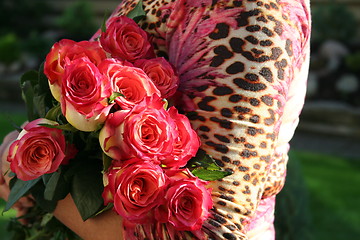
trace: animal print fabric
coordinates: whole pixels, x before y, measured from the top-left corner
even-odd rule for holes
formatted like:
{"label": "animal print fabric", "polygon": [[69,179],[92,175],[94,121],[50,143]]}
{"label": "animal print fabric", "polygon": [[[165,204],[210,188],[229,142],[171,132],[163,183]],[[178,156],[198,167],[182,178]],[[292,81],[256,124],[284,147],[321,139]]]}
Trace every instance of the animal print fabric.
{"label": "animal print fabric", "polygon": [[[201,148],[214,158],[219,166],[232,174],[221,180],[210,182],[214,204],[210,218],[203,224],[202,231],[193,233],[181,232],[173,232],[165,226],[159,226],[155,223],[139,225],[132,231],[127,231],[127,239],[194,239],[233,240],[256,239],[267,240],[274,239],[273,219],[275,196],[284,185],[289,147],[288,143],[293,135],[304,100],[309,60],[310,14],[308,0],[143,0],[143,7],[147,14],[145,19],[140,22],[140,26],[152,35],[156,54],[165,57],[175,66],[181,79],[180,90],[183,94],[181,106],[185,112],[195,110],[196,114],[190,118],[193,127],[201,138]],[[136,6],[139,0],[123,0],[112,15],[125,15]]]}

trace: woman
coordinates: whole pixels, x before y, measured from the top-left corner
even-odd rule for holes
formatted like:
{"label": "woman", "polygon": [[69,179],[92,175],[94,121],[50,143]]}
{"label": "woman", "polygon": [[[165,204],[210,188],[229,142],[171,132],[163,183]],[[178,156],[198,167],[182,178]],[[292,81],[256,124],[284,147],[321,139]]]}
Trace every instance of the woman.
{"label": "woman", "polygon": [[[201,148],[214,158],[220,167],[232,174],[220,180],[210,182],[214,205],[209,218],[203,225],[202,230],[205,235],[204,239],[274,239],[273,223],[275,196],[281,189],[285,180],[288,144],[294,132],[304,100],[309,59],[310,17],[308,0],[242,0],[201,0],[197,1],[183,0],[143,0],[143,6],[147,17],[139,22],[140,26],[153,36],[154,49],[157,55],[166,57],[177,70],[180,77],[180,91],[184,93],[180,101],[183,111],[196,111],[195,115],[190,119],[202,142]],[[54,213],[57,218],[85,239],[121,239],[121,218],[111,211],[83,223],[70,197],[60,201]],[[111,16],[125,15],[135,7],[138,1],[129,1],[123,0]],[[145,236],[142,226],[138,225],[135,231],[139,239],[159,239],[161,236]],[[198,239],[184,234],[179,232],[178,239]]]}

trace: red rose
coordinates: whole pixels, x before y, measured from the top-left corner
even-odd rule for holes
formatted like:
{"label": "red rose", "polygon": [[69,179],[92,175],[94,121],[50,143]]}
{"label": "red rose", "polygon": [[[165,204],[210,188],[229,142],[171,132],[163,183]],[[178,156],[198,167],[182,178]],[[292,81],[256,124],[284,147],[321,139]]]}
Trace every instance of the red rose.
{"label": "red rose", "polygon": [[141,69],[133,67],[128,63],[124,63],[114,59],[107,59],[102,62],[99,67],[100,71],[107,76],[110,82],[113,93],[114,91],[123,95],[116,98],[115,101],[122,109],[129,109],[133,108],[136,104],[140,103],[146,96],[151,96],[154,94],[160,95],[159,91],[150,79]]}
{"label": "red rose", "polygon": [[183,231],[192,231],[200,229],[203,223],[209,217],[209,211],[212,207],[211,190],[204,186],[208,183],[193,176],[188,172],[178,172],[173,176],[171,176],[169,185],[165,192],[165,200],[155,211],[155,217],[159,222],[166,223],[170,223],[176,230]]}
{"label": "red rose", "polygon": [[164,103],[156,94],[151,97],[147,97],[130,111],[119,111],[110,114],[104,126],[100,132],[99,138],[101,147],[106,154],[116,160],[124,160],[133,157],[137,157],[146,160],[151,160],[157,162],[172,154],[173,150],[174,138],[176,135],[176,127],[174,122],[167,111],[164,108]]}
{"label": "red rose", "polygon": [[39,124],[43,124],[58,125],[58,123],[45,119],[37,119],[25,125],[24,129],[20,133],[16,140],[11,144],[7,159],[10,163],[11,170],[16,174],[19,179],[26,181],[38,178],[40,176],[49,173],[55,172],[64,161],[66,156],[66,145],[65,138],[61,130],[47,127],[45,126],[39,126]]}
{"label": "red rose", "polygon": [[150,78],[154,83],[161,93],[162,98],[168,98],[172,96],[176,91],[178,87],[179,83],[179,79],[170,63],[162,57],[150,59],[140,59],[134,62],[134,66],[138,67],[144,70],[144,71]]}
{"label": "red rose", "polygon": [[146,220],[148,220],[153,217],[153,209],[160,203],[158,198],[161,197],[166,183],[166,177],[160,167],[150,162],[144,161],[140,159],[131,159],[126,164],[121,167],[112,167],[107,175],[108,183],[105,187],[103,196],[106,203],[113,202],[115,211],[120,215],[126,219],[138,223],[142,223]]}
{"label": "red rose", "polygon": [[92,42],[86,41],[76,42],[72,40],[67,39],[63,39],[53,45],[51,49],[46,58],[44,65],[44,74],[48,77],[51,91],[53,95],[56,100],[60,101],[61,87],[61,83],[64,72],[64,67],[72,61],[79,58],[87,58],[96,65],[100,64],[101,61],[106,58],[106,54],[100,46],[98,42]]}
{"label": "red rose", "polygon": [[104,50],[111,54],[112,57],[118,58],[132,62],[136,60],[136,59],[145,58],[153,54],[152,48],[148,38],[148,34],[143,30],[131,19],[125,16],[116,17],[110,18],[108,22],[106,31],[101,34],[100,41],[102,46]]}
{"label": "red rose", "polygon": [[66,66],[62,83],[62,90],[61,105],[62,111],[68,122],[81,131],[94,131],[104,122],[111,107],[108,103],[108,99],[111,94],[110,86],[106,77],[100,73],[99,69],[87,58],[80,58],[73,61],[68,65]]}
{"label": "red rose", "polygon": [[174,143],[174,149],[172,154],[160,162],[167,167],[174,168],[179,168],[185,166],[190,159],[195,156],[200,146],[200,140],[196,132],[192,128],[190,124],[189,119],[184,115],[179,113],[175,107],[171,107],[168,111],[171,117],[174,121],[176,125],[177,133]]}

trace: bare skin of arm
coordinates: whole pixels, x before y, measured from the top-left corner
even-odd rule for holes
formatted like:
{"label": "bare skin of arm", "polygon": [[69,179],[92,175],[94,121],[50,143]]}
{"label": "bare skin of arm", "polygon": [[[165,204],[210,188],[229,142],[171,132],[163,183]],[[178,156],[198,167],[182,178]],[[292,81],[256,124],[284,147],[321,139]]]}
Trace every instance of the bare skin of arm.
{"label": "bare skin of arm", "polygon": [[81,218],[80,214],[77,210],[72,198],[69,194],[66,198],[58,202],[58,204],[54,212],[54,216],[60,221],[67,226],[84,240],[122,240],[122,221],[121,217],[114,212],[110,210],[103,213],[99,215],[84,222]]}

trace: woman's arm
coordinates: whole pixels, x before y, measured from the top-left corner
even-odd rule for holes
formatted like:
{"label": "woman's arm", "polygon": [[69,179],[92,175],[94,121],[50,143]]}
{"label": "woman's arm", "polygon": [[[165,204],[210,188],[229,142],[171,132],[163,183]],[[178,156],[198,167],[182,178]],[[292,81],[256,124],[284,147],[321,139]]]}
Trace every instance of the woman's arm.
{"label": "woman's arm", "polygon": [[84,240],[122,240],[122,221],[121,217],[117,215],[114,211],[109,210],[93,218],[83,221],[70,194],[66,198],[58,202],[58,204],[54,212],[54,216],[60,221],[67,226]]}

